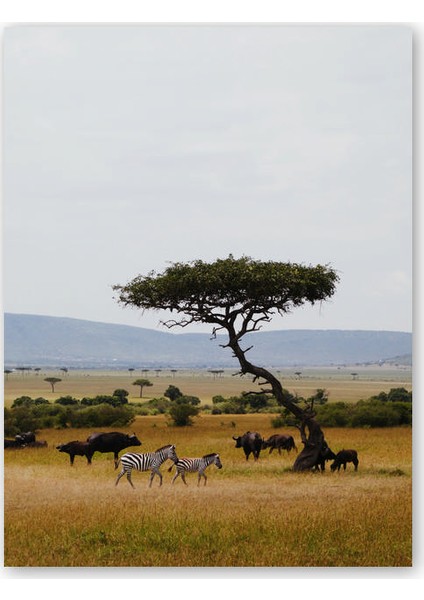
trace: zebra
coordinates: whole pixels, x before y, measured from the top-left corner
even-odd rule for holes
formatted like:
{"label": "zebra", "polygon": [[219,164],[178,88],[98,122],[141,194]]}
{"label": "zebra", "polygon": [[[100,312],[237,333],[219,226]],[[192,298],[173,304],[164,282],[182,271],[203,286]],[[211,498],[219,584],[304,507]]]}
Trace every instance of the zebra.
{"label": "zebra", "polygon": [[131,473],[132,469],[143,471],[151,470],[151,473],[149,485],[150,488],[154,477],[156,473],[160,479],[160,487],[162,484],[162,475],[159,470],[162,463],[169,459],[173,460],[174,462],[178,461],[175,445],[165,445],[154,452],[139,454],[141,453],[127,453],[121,456],[120,460],[122,464],[122,470],[119,474],[116,481],[115,486],[117,485],[121,477],[126,474],[128,480],[132,487],[134,488],[131,478]]}
{"label": "zebra", "polygon": [[223,467],[218,453],[213,453],[202,456],[202,458],[182,458],[177,460],[168,470],[169,473],[175,465],[177,471],[172,481],[173,484],[180,474],[183,481],[187,486],[185,478],[185,472],[198,472],[198,486],[199,486],[202,475],[204,479],[204,485],[206,485],[207,478],[204,472],[207,467],[212,464],[216,465],[219,470]]}

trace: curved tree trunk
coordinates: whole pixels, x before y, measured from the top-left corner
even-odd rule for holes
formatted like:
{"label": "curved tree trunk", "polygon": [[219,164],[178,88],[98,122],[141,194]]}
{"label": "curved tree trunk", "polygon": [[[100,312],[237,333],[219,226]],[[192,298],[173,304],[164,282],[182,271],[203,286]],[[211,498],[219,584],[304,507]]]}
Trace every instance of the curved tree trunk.
{"label": "curved tree trunk", "polygon": [[233,351],[240,364],[242,375],[248,373],[254,375],[255,380],[261,378],[267,383],[271,385],[271,390],[264,390],[272,393],[276,399],[279,405],[283,406],[289,410],[301,423],[298,427],[304,447],[297,457],[292,469],[297,472],[311,470],[317,463],[321,451],[326,445],[324,434],[321,429],[319,424],[315,421],[315,414],[312,409],[303,410],[293,402],[286,400],[281,383],[272,373],[262,367],[255,366],[246,359],[245,352],[239,346],[237,335],[233,332],[233,336],[230,331],[230,340],[228,345]]}

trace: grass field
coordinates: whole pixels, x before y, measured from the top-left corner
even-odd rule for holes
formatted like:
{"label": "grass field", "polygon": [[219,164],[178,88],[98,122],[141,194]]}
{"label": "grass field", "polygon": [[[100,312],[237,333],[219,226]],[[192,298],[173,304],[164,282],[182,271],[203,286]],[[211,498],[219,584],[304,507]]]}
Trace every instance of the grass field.
{"label": "grass field", "polygon": [[[290,471],[295,456],[262,453],[258,462],[246,461],[241,450],[235,448],[232,437],[248,430],[258,430],[265,436],[277,431],[271,428],[269,415],[203,415],[195,419],[193,427],[169,427],[164,416],[138,417],[131,427],[144,444],[135,451],[151,451],[167,443],[175,443],[179,456],[199,456],[211,452],[220,452],[223,469],[208,468],[208,485],[197,487],[196,475],[188,475],[188,488],[179,480],[171,486],[172,474],[167,472],[168,463],[161,468],[165,482],[159,487],[157,478],[148,489],[149,473],[133,473],[134,491],[124,477],[116,488],[112,455],[95,455],[92,466],[87,466],[85,458],[76,457],[74,467],[70,467],[68,456],[54,449],[58,443],[87,437],[89,430],[47,430],[39,432],[37,437],[48,441],[48,448],[5,451],[4,509],[5,513],[5,566],[197,566],[263,566],[411,566],[412,559],[412,433],[410,428],[382,429],[326,429],[326,438],[334,451],[349,447],[357,449],[360,461],[358,473],[349,465],[346,472],[317,474],[297,474]],[[297,430],[287,430],[300,444]]]}
{"label": "grass field", "polygon": [[[253,385],[248,377],[233,376],[230,370],[225,370],[222,376],[215,377],[206,371],[179,371],[174,375],[168,370],[164,370],[159,374],[153,371],[147,373],[122,371],[70,371],[65,375],[60,371],[41,371],[38,376],[32,371],[23,374],[16,372],[8,375],[5,380],[4,394],[6,406],[10,406],[15,398],[25,395],[33,398],[42,397],[53,401],[61,396],[71,395],[76,398],[91,397],[101,394],[112,394],[115,389],[122,388],[129,392],[131,401],[139,400],[140,387],[131,385],[138,378],[148,378],[154,385],[143,390],[143,399],[162,397],[169,384],[176,385],[184,394],[198,396],[203,403],[210,403],[213,396],[220,395],[226,397],[239,394],[243,391],[258,390],[257,384]],[[329,400],[352,402],[367,398],[382,391],[388,392],[392,387],[405,387],[408,391],[412,389],[411,369],[382,367],[347,367],[328,369],[303,369],[300,380],[295,374],[295,369],[281,369],[277,374],[286,389],[303,397],[312,396],[318,388],[325,388],[329,393]],[[61,382],[57,384],[53,394],[49,383],[43,379],[52,376],[60,378]],[[358,373],[358,379],[353,380],[351,372]]]}

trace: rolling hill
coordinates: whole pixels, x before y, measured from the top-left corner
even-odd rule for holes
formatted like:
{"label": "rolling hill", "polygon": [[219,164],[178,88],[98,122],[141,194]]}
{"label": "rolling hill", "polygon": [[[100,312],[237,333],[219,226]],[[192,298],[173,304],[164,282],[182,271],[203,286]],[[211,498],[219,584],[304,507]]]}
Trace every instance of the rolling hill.
{"label": "rolling hill", "polygon": [[[103,323],[76,319],[22,314],[4,313],[4,361],[6,367],[25,366],[37,367],[60,366],[75,368],[114,368],[144,367],[212,368],[237,367],[229,349],[222,349],[219,344],[225,342],[225,336],[217,336],[217,340],[211,340],[209,334],[173,333],[129,326]],[[265,366],[317,366],[372,363],[391,360],[395,357],[402,357],[402,363],[411,362],[412,344],[412,334],[407,332],[333,330],[283,330],[250,334],[245,337],[245,347],[253,345],[248,358]]]}

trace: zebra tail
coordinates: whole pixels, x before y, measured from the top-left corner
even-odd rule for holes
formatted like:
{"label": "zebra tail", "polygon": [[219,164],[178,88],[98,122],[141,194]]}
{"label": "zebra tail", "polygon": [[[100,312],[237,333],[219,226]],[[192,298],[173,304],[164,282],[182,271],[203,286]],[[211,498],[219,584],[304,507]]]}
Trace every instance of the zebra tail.
{"label": "zebra tail", "polygon": [[166,471],[171,472],[172,468],[176,465],[175,464],[174,462],[168,469],[168,470]]}

